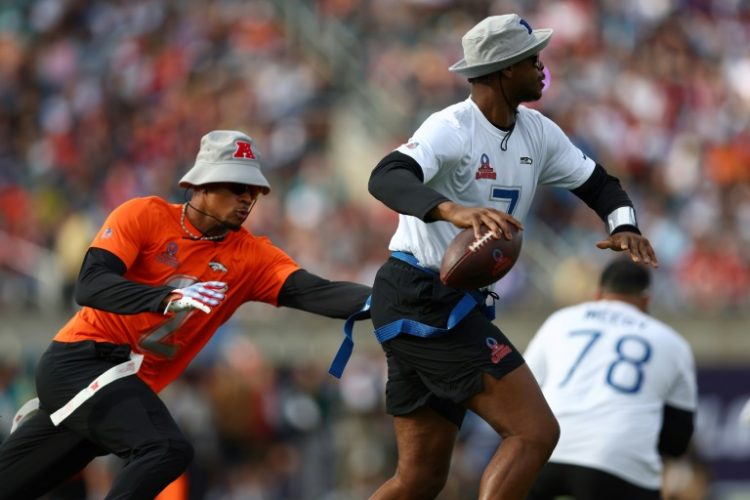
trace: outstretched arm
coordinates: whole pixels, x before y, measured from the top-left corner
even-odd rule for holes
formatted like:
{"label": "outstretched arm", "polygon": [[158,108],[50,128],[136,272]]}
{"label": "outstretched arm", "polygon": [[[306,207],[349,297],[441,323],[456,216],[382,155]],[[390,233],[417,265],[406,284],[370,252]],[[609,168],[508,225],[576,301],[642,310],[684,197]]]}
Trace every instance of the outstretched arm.
{"label": "outstretched arm", "polygon": [[344,281],[332,281],[322,278],[303,269],[300,269],[292,273],[284,283],[279,293],[278,300],[279,306],[289,307],[333,318],[345,319],[362,308],[371,291],[370,286]]}
{"label": "outstretched arm", "polygon": [[638,227],[632,202],[616,177],[609,175],[603,167],[597,164],[589,179],[582,185],[571,191],[593,209],[606,224],[609,231],[609,237],[597,243],[597,247],[601,249],[610,249],[614,251],[627,251],[634,262],[642,262],[658,267],[658,262],[654,251],[648,239],[641,235]]}

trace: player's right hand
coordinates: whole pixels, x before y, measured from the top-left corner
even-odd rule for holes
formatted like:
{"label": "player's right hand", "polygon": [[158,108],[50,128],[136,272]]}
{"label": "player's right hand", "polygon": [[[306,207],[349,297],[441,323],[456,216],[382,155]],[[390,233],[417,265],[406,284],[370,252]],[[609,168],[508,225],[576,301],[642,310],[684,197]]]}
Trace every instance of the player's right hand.
{"label": "player's right hand", "polygon": [[211,307],[219,304],[225,297],[225,293],[228,287],[225,282],[213,281],[195,283],[187,287],[173,290],[170,295],[164,314],[181,312],[187,310],[198,309],[207,314],[211,312]]}
{"label": "player's right hand", "polygon": [[513,226],[518,230],[523,230],[523,224],[510,215],[506,213],[490,207],[469,207],[446,201],[434,208],[430,214],[434,219],[441,220],[445,220],[460,228],[467,228],[472,227],[476,238],[480,238],[482,234],[481,226],[484,225],[492,231],[496,239],[503,237],[507,240],[512,239],[512,231],[511,226]]}

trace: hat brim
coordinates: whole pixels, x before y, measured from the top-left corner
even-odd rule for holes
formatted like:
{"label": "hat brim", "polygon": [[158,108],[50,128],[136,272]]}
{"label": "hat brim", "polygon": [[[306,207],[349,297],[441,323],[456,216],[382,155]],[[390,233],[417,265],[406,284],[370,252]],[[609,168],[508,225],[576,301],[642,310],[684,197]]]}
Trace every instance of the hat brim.
{"label": "hat brim", "polygon": [[469,65],[463,58],[448,68],[450,72],[456,73],[468,78],[473,78],[493,73],[510,66],[540,51],[547,46],[552,35],[553,29],[538,29],[533,31],[535,42],[521,50],[521,51],[502,60],[488,63]]}
{"label": "hat brim", "polygon": [[250,185],[262,188],[264,194],[270,193],[270,185],[258,167],[250,165],[245,165],[234,163],[199,163],[193,166],[182,178],[179,182],[179,185],[186,188],[208,184],[224,182]]}

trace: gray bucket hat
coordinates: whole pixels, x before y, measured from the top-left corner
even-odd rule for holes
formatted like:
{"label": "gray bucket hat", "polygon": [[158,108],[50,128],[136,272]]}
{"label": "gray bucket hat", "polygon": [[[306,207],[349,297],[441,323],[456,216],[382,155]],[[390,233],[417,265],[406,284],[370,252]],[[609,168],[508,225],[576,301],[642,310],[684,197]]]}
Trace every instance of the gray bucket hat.
{"label": "gray bucket hat", "polygon": [[498,71],[531,56],[544,48],[550,40],[553,30],[549,29],[538,29],[532,30],[529,24],[516,14],[509,14],[487,17],[472,28],[462,37],[462,42],[464,58],[451,66],[448,71],[460,74],[468,78],[478,77]]}
{"label": "gray bucket hat", "polygon": [[182,178],[179,182],[180,187],[188,187],[220,182],[237,183],[258,186],[262,188],[265,195],[270,191],[270,184],[261,172],[260,157],[253,140],[242,132],[227,130],[217,130],[208,133],[202,137],[198,154],[194,165]]}

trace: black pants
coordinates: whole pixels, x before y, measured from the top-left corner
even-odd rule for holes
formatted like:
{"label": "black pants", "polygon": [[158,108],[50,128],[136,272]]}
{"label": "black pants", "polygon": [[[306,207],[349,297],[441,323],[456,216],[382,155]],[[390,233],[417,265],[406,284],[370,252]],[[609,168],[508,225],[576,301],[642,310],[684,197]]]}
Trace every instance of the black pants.
{"label": "black pants", "polygon": [[160,398],[137,376],[127,376],[104,387],[77,409],[56,428],[48,417],[104,371],[128,359],[129,347],[85,341],[73,343],[53,342],[41,358],[37,368],[36,383],[41,409],[26,421],[0,445],[0,500],[13,500],[37,498],[80,470],[96,456],[113,453],[126,460],[126,464],[116,478],[107,499],[151,499],[185,470],[192,459],[193,450],[179,429]]}
{"label": "black pants", "polygon": [[661,496],[659,491],[642,488],[611,474],[596,469],[580,466],[548,462],[537,478],[526,500],[552,500],[560,496],[569,496],[577,500],[659,500]]}

